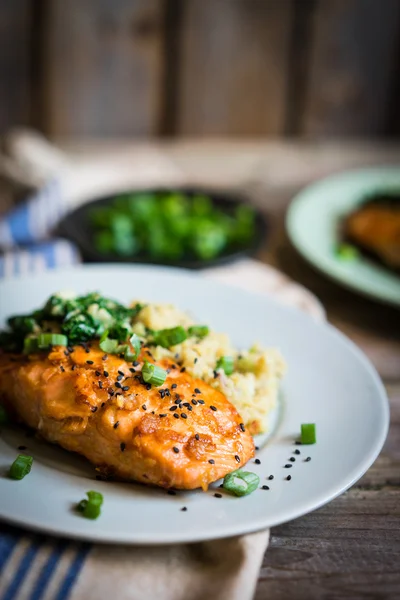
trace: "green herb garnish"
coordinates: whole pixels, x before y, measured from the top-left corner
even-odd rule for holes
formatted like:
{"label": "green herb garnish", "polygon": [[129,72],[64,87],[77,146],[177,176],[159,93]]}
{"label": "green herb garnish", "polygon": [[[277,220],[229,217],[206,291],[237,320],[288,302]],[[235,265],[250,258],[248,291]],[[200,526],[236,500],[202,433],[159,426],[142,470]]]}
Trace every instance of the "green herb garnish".
{"label": "green herb garnish", "polygon": [[201,325],[194,325],[196,326],[191,326],[188,328],[188,332],[189,336],[192,336],[197,337],[201,339],[207,336],[209,332],[209,328],[207,326]]}
{"label": "green herb garnish", "polygon": [[31,456],[20,454],[13,463],[10,468],[9,473],[10,478],[20,480],[30,473],[33,461],[33,457]]}
{"label": "green herb garnish", "polygon": [[223,356],[218,359],[218,360],[216,364],[216,370],[223,369],[226,375],[230,375],[233,373],[234,369],[234,361],[232,357],[227,356]]}
{"label": "green herb garnish", "polygon": [[151,343],[157,345],[167,348],[174,346],[182,342],[187,339],[187,334],[185,330],[182,326],[177,326],[177,327],[155,331],[153,331],[153,337]]}
{"label": "green herb garnish", "polygon": [[101,493],[94,491],[87,492],[88,499],[81,500],[77,506],[77,510],[82,513],[85,518],[92,519],[97,519],[99,516],[101,511],[101,507],[103,503],[103,497]]}
{"label": "green herb garnish", "polygon": [[356,247],[349,244],[343,243],[338,246],[336,250],[336,255],[340,260],[345,261],[352,261],[358,259],[360,255],[359,251]]}
{"label": "green herb garnish", "polygon": [[255,473],[238,470],[226,475],[223,482],[223,488],[232,494],[241,497],[249,494],[256,490],[260,482],[260,477]]}
{"label": "green herb garnish", "polygon": [[301,443],[304,444],[312,444],[316,443],[316,426],[313,422],[309,424],[301,424]]}
{"label": "green herb garnish", "polygon": [[162,385],[165,381],[167,375],[166,371],[155,365],[146,361],[142,369],[142,375],[144,382],[151,384],[157,387]]}

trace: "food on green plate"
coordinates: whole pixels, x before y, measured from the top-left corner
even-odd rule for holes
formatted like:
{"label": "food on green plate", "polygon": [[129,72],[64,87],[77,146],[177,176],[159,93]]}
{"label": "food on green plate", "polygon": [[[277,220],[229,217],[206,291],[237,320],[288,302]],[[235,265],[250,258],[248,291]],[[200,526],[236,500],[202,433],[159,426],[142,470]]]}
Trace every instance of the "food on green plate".
{"label": "food on green plate", "polygon": [[30,473],[33,460],[31,456],[20,454],[17,458],[12,464],[9,471],[9,477],[13,479],[20,480]]}
{"label": "food on green plate", "polygon": [[[94,292],[83,296],[59,294],[51,296],[44,306],[30,314],[13,317],[8,320],[8,330],[0,333],[0,401],[10,415],[39,431],[42,437],[67,449],[82,454],[92,462],[103,476],[180,489],[207,488],[209,484],[242,466],[254,455],[254,442],[251,435],[268,429],[268,412],[276,405],[279,383],[284,370],[283,359],[276,350],[264,350],[257,346],[239,353],[226,335],[213,332],[173,306],[134,302],[130,308]],[[89,499],[80,506],[83,511],[92,511]]]}
{"label": "food on green plate", "polygon": [[343,232],[343,238],[345,242],[378,259],[389,268],[400,271],[400,192],[382,192],[370,196],[354,211],[345,218],[342,226]]}
{"label": "food on green plate", "polygon": [[301,424],[301,443],[305,445],[312,444],[316,443],[316,426],[313,422],[308,424]]}
{"label": "food on green plate", "polygon": [[247,246],[255,235],[255,211],[250,206],[240,205],[233,209],[228,207],[221,210],[207,195],[172,192],[144,192],[123,195],[114,199],[110,206],[92,208],[90,212],[90,220],[94,233],[94,244],[97,251],[103,254],[112,254],[120,256],[145,256],[155,260],[174,261],[185,259],[209,260],[217,257],[226,251],[238,250]]}

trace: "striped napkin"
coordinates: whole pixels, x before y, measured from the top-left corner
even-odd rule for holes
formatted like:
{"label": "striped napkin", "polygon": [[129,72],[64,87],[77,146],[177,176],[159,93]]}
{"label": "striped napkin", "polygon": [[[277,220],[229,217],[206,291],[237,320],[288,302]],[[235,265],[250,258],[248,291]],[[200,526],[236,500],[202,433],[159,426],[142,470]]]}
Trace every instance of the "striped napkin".
{"label": "striped napkin", "polygon": [[[6,524],[0,524],[0,600],[103,600],[114,597],[120,600],[202,600],[206,597],[216,600],[249,600],[253,597],[259,570],[269,539],[269,531],[238,537],[195,544],[152,547],[130,547],[83,543],[37,534],[31,534]],[[0,278],[68,266],[81,261],[77,250],[69,241],[51,238],[51,232],[68,209],[79,201],[90,197],[90,180],[96,188],[94,165],[85,171],[85,186],[76,184],[75,195],[72,190],[71,171],[60,169],[60,160],[55,161],[51,153],[51,164],[57,163],[59,171],[68,172],[68,176],[49,177],[48,168],[41,188],[24,203],[0,220]],[[245,288],[275,296],[279,301],[299,307],[317,319],[324,319],[324,309],[313,295],[274,269],[253,260],[247,259],[232,266],[207,270],[203,275]],[[153,155],[148,176],[158,183],[164,180],[168,185],[168,166],[161,160],[158,167]],[[115,189],[115,173],[107,179],[107,185]],[[176,171],[171,180],[177,181]]]}

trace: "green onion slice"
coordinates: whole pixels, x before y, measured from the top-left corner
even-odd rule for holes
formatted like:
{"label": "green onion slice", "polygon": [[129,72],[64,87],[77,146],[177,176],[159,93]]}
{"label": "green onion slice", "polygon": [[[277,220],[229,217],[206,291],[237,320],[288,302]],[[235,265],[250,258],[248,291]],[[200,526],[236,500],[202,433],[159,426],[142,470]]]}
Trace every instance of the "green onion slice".
{"label": "green onion slice", "polygon": [[167,348],[174,346],[182,342],[187,339],[187,334],[185,330],[182,326],[178,326],[173,328],[154,331],[153,334],[152,344],[158,345]]}
{"label": "green onion slice", "polygon": [[209,330],[208,326],[200,325],[196,325],[188,328],[188,332],[189,336],[194,336],[199,338],[203,338],[209,334]]}
{"label": "green onion slice", "polygon": [[79,502],[77,506],[77,510],[82,513],[85,518],[92,519],[97,519],[101,511],[101,507],[103,503],[103,497],[101,493],[94,491],[87,492],[88,499],[84,499]]}
{"label": "green onion slice", "polygon": [[133,353],[129,345],[126,345],[124,353],[125,360],[130,361],[135,361],[139,355],[140,354],[141,346],[140,338],[135,334],[133,334],[130,339],[129,341],[133,348]]}
{"label": "green onion slice", "polygon": [[8,423],[9,420],[8,417],[7,413],[4,407],[0,405],[0,425],[4,425]]}
{"label": "green onion slice", "polygon": [[306,424],[301,424],[301,443],[304,444],[312,444],[316,443],[316,425],[313,423],[310,423]]}
{"label": "green onion slice", "polygon": [[165,381],[167,375],[166,371],[155,365],[146,361],[142,369],[142,376],[144,381],[153,385],[157,387],[162,385]]}
{"label": "green onion slice", "polygon": [[37,339],[38,338],[29,336],[24,339],[23,352],[25,354],[29,354],[33,353],[38,352],[38,348]]}
{"label": "green onion slice", "polygon": [[223,488],[232,494],[241,497],[249,494],[253,492],[258,486],[260,482],[259,476],[255,473],[238,470],[226,475],[223,482]]}
{"label": "green onion slice", "polygon": [[336,250],[336,255],[340,260],[345,261],[352,261],[358,258],[360,254],[357,248],[356,247],[349,244],[343,243],[338,246]]}
{"label": "green onion slice", "polygon": [[26,475],[30,473],[33,460],[33,457],[31,456],[20,454],[11,466],[9,472],[9,476],[13,479],[19,480],[23,479]]}
{"label": "green onion slice", "polygon": [[67,346],[68,344],[68,337],[62,334],[52,333],[44,333],[38,335],[37,340],[37,344],[40,349],[44,349],[50,346],[54,345],[58,345]]}
{"label": "green onion slice", "polygon": [[216,364],[216,370],[221,369],[223,369],[226,375],[230,375],[233,373],[234,369],[234,361],[233,357],[225,356],[221,356],[218,360]]}
{"label": "green onion slice", "polygon": [[117,353],[119,348],[119,344],[117,340],[106,337],[106,338],[101,341],[99,345],[101,349],[105,352],[109,354],[115,354]]}

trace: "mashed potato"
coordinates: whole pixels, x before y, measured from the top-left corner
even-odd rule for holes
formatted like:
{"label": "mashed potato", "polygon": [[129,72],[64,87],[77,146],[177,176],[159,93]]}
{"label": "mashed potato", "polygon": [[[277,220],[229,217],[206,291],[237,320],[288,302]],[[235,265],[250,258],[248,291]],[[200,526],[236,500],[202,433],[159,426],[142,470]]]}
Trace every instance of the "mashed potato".
{"label": "mashed potato", "polygon": [[[235,406],[252,434],[257,434],[268,430],[268,414],[276,406],[280,381],[285,371],[285,362],[277,349],[264,349],[256,345],[246,351],[239,351],[233,347],[227,335],[210,331],[203,339],[191,337],[169,349],[157,346],[151,351],[156,360],[166,357],[173,359],[195,377],[201,378],[215,388],[221,391]],[[142,309],[135,319],[134,331],[140,337],[145,337],[147,331],[171,328],[180,325],[186,328],[196,323],[188,315],[178,310],[173,305],[159,304],[149,304]],[[221,369],[215,370],[217,361],[222,355],[234,358],[234,372],[229,376]]]}

